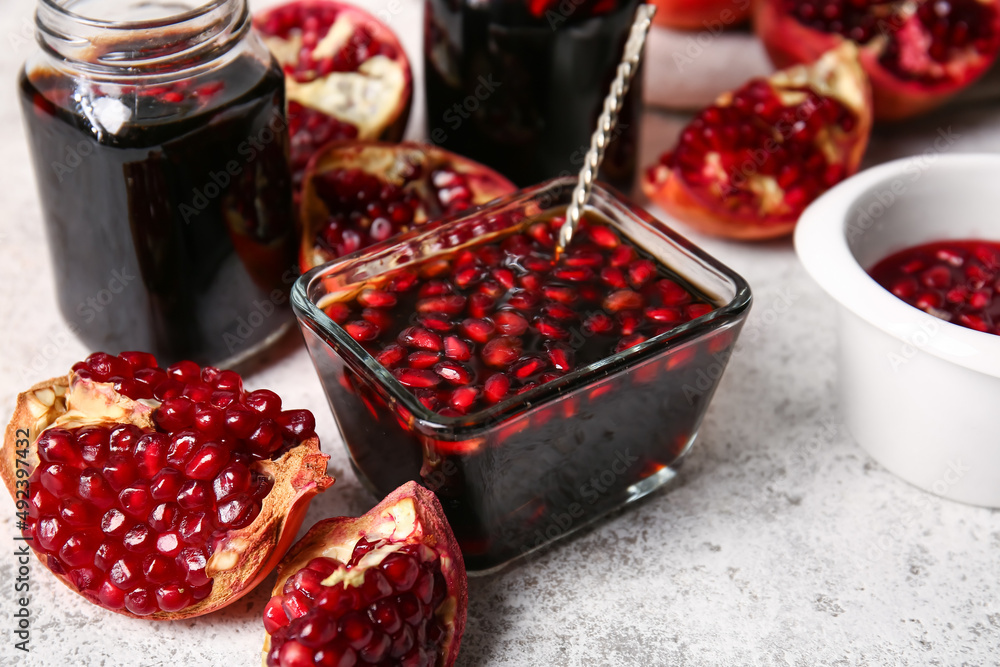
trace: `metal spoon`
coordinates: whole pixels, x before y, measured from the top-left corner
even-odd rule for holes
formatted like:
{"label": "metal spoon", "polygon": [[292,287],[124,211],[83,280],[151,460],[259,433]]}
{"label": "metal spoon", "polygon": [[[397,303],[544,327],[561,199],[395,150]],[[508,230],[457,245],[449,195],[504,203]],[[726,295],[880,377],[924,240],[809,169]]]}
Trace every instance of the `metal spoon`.
{"label": "metal spoon", "polygon": [[557,261],[570,243],[579,223],[584,208],[590,199],[592,188],[615,126],[628,89],[638,67],[644,45],[656,6],[643,4],[638,7],[624,50],[623,58],[617,69],[616,76],[605,99],[602,111],[574,191],[565,221],[559,231],[555,255]]}

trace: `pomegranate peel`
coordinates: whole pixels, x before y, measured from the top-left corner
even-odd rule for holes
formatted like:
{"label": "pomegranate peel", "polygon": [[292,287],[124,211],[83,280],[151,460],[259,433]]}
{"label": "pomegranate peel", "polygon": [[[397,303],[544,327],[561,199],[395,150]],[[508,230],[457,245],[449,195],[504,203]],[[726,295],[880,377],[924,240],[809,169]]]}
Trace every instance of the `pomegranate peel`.
{"label": "pomegranate peel", "polygon": [[867,79],[857,59],[857,48],[846,42],[811,64],[782,69],[766,79],[753,79],[739,90],[721,95],[713,106],[701,112],[682,133],[677,146],[643,174],[642,191],[672,216],[708,234],[743,240],[776,238],[790,233],[804,208],[827,189],[858,170],[869,140],[872,123],[870,92]]}
{"label": "pomegranate peel", "polygon": [[779,67],[813,62],[828,50],[848,41],[859,46],[859,61],[872,82],[875,119],[889,121],[906,119],[925,113],[944,104],[955,94],[980,78],[995,61],[1000,51],[1000,3],[995,0],[959,0],[943,5],[929,0],[856,3],[830,3],[839,10],[829,20],[810,2],[791,2],[787,0],[761,0],[755,8],[754,26],[774,64]]}
{"label": "pomegranate peel", "polygon": [[[415,482],[408,482],[388,495],[375,507],[360,518],[340,517],[318,522],[290,550],[278,567],[273,596],[265,612],[266,635],[262,657],[264,666],[303,667],[309,665],[374,664],[450,666],[456,661],[465,624],[467,605],[467,579],[461,552],[435,494]],[[416,602],[416,608],[425,610],[409,619],[404,610]],[[358,622],[366,632],[359,641],[352,631]],[[325,624],[327,631],[318,638],[314,628]]]}
{"label": "pomegranate peel", "polygon": [[[171,621],[206,614],[234,602],[267,576],[294,539],[311,498],[334,483],[325,473],[328,457],[320,452],[318,438],[311,433],[272,459],[260,459],[246,465],[246,480],[270,480],[272,484],[259,499],[260,509],[254,517],[241,496],[216,495],[218,506],[232,499],[228,510],[240,512],[227,531],[221,517],[217,526],[203,512],[185,513],[173,500],[181,501],[177,491],[158,496],[132,460],[141,459],[134,447],[126,454],[121,446],[127,436],[148,445],[169,440],[156,418],[162,401],[144,398],[135,399],[116,391],[113,383],[93,380],[74,370],[69,374],[41,382],[20,394],[0,452],[0,475],[14,499],[26,490],[30,493],[26,535],[30,534],[36,556],[58,579],[90,601],[122,614]],[[131,467],[131,477],[122,480],[123,490],[115,486],[105,464],[124,461]],[[105,441],[97,446],[102,453],[75,448],[82,436],[104,432]],[[191,571],[185,579],[174,558],[184,557],[184,549],[196,549],[189,554],[204,572]],[[42,542],[39,526],[46,522],[61,541],[62,549]],[[63,490],[53,489],[54,467],[61,465],[70,484]],[[203,514],[192,534],[181,534],[187,515]],[[109,454],[108,433],[123,434],[116,453]],[[235,449],[221,473],[238,469]],[[220,446],[210,442],[207,449],[193,449],[194,456]],[[157,478],[170,465],[152,466]],[[117,519],[119,529],[109,528],[108,514]],[[192,468],[198,479],[204,479],[204,467]],[[111,494],[105,498],[93,497],[95,488]],[[139,511],[126,504],[138,496]],[[41,456],[41,445],[54,451]],[[133,584],[122,583],[122,571]],[[211,540],[209,554],[202,547]],[[27,470],[27,476],[18,476],[18,470]],[[46,533],[45,541],[57,539]],[[110,562],[96,564],[103,557]],[[210,480],[201,483],[206,490]]]}

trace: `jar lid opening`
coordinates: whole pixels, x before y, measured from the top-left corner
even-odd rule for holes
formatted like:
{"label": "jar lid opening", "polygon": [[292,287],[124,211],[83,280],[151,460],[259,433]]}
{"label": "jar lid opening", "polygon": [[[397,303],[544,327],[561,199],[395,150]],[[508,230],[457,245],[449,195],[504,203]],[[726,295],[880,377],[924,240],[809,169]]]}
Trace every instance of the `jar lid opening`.
{"label": "jar lid opening", "polygon": [[134,78],[154,74],[183,71],[215,60],[230,50],[251,28],[247,0],[129,0],[124,4],[110,0],[39,0],[36,16],[37,37],[41,47],[61,59],[68,66],[86,71],[94,75],[121,78]]}

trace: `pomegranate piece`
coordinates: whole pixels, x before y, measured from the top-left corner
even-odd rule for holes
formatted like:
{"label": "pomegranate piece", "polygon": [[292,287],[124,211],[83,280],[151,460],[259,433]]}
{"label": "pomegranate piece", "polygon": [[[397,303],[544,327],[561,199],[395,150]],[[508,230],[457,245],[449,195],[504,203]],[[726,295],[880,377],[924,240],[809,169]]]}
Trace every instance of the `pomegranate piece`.
{"label": "pomegranate piece", "polygon": [[[510,181],[487,167],[439,148],[411,142],[390,145],[372,142],[344,142],[328,146],[319,153],[305,176],[300,213],[303,232],[300,261],[303,272],[345,254],[355,251],[421,224],[459,213],[515,191],[515,187]],[[471,281],[480,277],[469,273],[458,277],[458,281]],[[439,312],[451,312],[448,307]]]}
{"label": "pomegranate piece", "polygon": [[828,50],[845,41],[854,42],[860,49],[860,61],[872,81],[875,117],[880,120],[895,120],[915,116],[939,106],[985,73],[1000,54],[1000,3],[996,0],[899,0],[890,2],[865,0],[759,0],[756,12],[755,27],[774,63],[780,67],[812,62]]}
{"label": "pomegranate piece", "polygon": [[935,242],[908,248],[883,259],[868,271],[870,276],[883,287],[908,304],[946,321],[979,331],[1000,335],[1000,243],[977,240]]}
{"label": "pomegranate piece", "polygon": [[371,14],[353,5],[331,0],[298,0],[257,13],[254,18],[254,26],[285,72],[292,170],[296,185],[300,184],[309,160],[324,145],[332,141],[353,139],[399,141],[405,130],[412,98],[412,72],[404,50],[395,34]]}
{"label": "pomegranate piece", "polygon": [[[438,257],[380,278],[389,285],[373,284],[359,290],[351,299],[325,305],[331,316],[349,320],[343,327],[429,409],[451,417],[472,414],[519,393],[527,391],[711,312],[715,307],[647,257],[611,227],[585,217],[575,241],[557,263],[554,259],[554,245],[542,228],[555,231],[564,217],[551,215],[543,219],[525,220],[505,236],[489,238],[488,242],[459,248],[443,258]],[[397,325],[370,337],[359,338],[351,328],[353,318],[370,300],[371,293],[392,293],[391,306],[385,308]],[[609,284],[608,272],[617,272],[620,290]],[[415,320],[434,327],[406,326]]]}
{"label": "pomegranate piece", "polygon": [[652,4],[658,8],[653,20],[655,24],[670,28],[686,30],[709,30],[716,31],[740,25],[749,18],[753,4],[747,1],[735,2],[731,0],[653,0]]}
{"label": "pomegranate piece", "polygon": [[857,60],[855,46],[846,43],[808,66],[797,66],[778,72],[766,79],[753,79],[735,92],[725,94],[701,113],[683,130],[676,146],[645,172],[642,183],[644,193],[673,216],[703,232],[724,237],[748,240],[780,237],[790,233],[804,209],[822,193],[857,171],[870,137],[872,120],[867,79]]}
{"label": "pomegranate piece", "polygon": [[265,389],[247,393],[238,374],[184,361],[162,370],[151,355],[126,351],[117,357],[99,352],[76,364],[68,375],[41,382],[20,395],[0,453],[0,473],[13,497],[27,492],[28,508],[19,515],[25,535],[41,562],[64,583],[94,603],[123,614],[163,620],[185,618],[212,612],[235,601],[266,577],[293,540],[311,498],[334,483],[325,473],[328,457],[320,452],[313,415],[306,410],[283,410],[279,396]]}
{"label": "pomegranate piece", "polygon": [[467,578],[462,554],[435,494],[411,481],[390,494],[372,510],[360,518],[336,518],[318,522],[291,550],[279,566],[273,596],[264,610],[265,641],[263,654],[266,667],[320,667],[330,665],[389,665],[431,667],[448,667],[456,662],[467,613]]}

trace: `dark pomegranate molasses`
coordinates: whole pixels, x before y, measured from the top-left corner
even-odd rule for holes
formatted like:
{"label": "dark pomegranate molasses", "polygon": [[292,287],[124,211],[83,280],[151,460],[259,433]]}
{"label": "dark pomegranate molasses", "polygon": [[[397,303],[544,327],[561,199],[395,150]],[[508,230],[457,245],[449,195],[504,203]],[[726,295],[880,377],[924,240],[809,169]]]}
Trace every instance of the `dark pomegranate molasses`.
{"label": "dark pomegranate molasses", "polygon": [[[714,302],[597,217],[587,217],[565,257],[553,263],[555,233],[564,218],[548,214],[543,217],[501,222],[473,234],[482,241],[392,270],[320,303],[328,314],[434,416],[419,416],[329,352],[318,354],[309,330],[304,330],[360,476],[382,493],[415,478],[437,492],[471,570],[485,570],[501,565],[640,495],[643,482],[672,465],[688,449],[731,350],[736,331],[727,325],[665,353],[644,355],[624,363],[620,353],[717,310]],[[436,419],[443,425],[437,431],[427,426]],[[443,233],[449,239],[464,232]]]}
{"label": "dark pomegranate molasses", "polygon": [[472,413],[635,345],[713,310],[713,306],[672,277],[661,275],[655,263],[602,223],[587,224],[580,239],[557,264],[553,260],[555,238],[562,216],[532,223],[523,234],[510,235],[502,241],[459,252],[455,257],[397,276],[382,288],[364,288],[353,301],[329,305],[325,312],[359,342],[430,410],[451,417]]}
{"label": "dark pomegranate molasses", "polygon": [[[229,0],[210,11],[231,10],[225,17],[198,16],[175,26],[140,28],[108,27],[100,46],[111,53],[80,49],[71,41],[41,29],[44,40],[65,62],[41,53],[27,62],[18,84],[57,281],[58,298],[63,315],[89,347],[108,350],[147,349],[168,363],[185,358],[217,363],[247,354],[272,336],[291,317],[286,294],[296,275],[283,75],[238,12],[238,0]],[[190,38],[212,46],[187,47],[187,59],[175,52]],[[137,35],[145,35],[140,51],[128,46]],[[69,20],[40,13],[39,23]],[[189,25],[200,17],[214,27]]]}
{"label": "dark pomegranate molasses", "polygon": [[1000,334],[1000,243],[980,240],[959,240],[935,242],[905,249],[882,260],[868,272],[883,287],[905,302],[943,320],[982,332]]}
{"label": "dark pomegranate molasses", "polygon": [[[634,0],[587,0],[560,3],[556,0],[427,0],[425,4],[425,30],[424,43],[428,136],[438,145],[497,169],[520,186],[529,186],[556,176],[574,174],[579,172],[604,100],[616,70],[638,2]],[[635,172],[642,92],[641,72],[630,88],[602,169],[602,178],[622,189],[630,187]]]}

